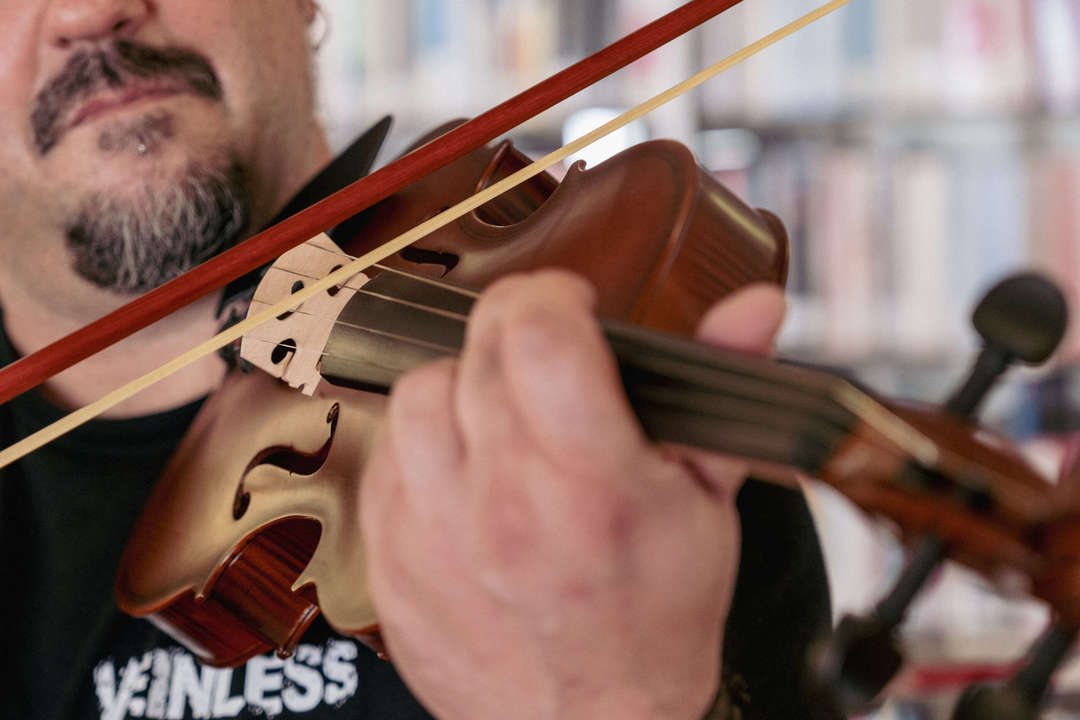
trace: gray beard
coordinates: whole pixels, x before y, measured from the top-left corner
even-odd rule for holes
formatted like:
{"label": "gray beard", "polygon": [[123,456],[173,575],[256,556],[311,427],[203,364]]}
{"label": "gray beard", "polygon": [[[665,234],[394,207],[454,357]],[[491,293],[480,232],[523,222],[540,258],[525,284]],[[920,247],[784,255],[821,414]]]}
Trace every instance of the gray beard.
{"label": "gray beard", "polygon": [[153,289],[236,244],[248,223],[251,206],[242,168],[235,162],[220,171],[193,162],[177,180],[166,187],[146,187],[130,198],[116,199],[96,193],[87,197],[66,224],[67,245],[71,253],[75,271],[94,285],[123,294],[141,294]]}

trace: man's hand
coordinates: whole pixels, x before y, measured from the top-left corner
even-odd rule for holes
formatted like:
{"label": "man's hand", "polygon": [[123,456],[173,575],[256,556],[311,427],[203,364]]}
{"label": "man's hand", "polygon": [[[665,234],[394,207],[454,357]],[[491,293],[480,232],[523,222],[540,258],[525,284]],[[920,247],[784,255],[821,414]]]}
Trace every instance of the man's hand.
{"label": "man's hand", "polygon": [[[438,362],[400,378],[390,400],[385,435],[363,478],[362,518],[369,565],[369,583],[391,656],[408,685],[431,711],[444,718],[691,718],[703,715],[718,687],[723,628],[734,582],[740,540],[734,498],[747,471],[744,463],[681,448],[654,445],[644,437],[622,391],[614,361],[594,319],[592,289],[566,272],[547,271],[502,280],[486,291],[473,310],[461,359]],[[767,352],[784,313],[779,290],[758,285],[714,307],[701,324],[702,340],[753,352]]]}

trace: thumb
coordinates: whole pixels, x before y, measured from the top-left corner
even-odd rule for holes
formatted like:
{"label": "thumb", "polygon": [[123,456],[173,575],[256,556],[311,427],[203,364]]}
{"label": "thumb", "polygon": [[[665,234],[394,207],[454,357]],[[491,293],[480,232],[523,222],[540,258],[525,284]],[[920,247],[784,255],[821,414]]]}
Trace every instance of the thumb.
{"label": "thumb", "polygon": [[[784,317],[786,303],[780,286],[761,283],[742,288],[715,304],[704,316],[699,324],[696,335],[700,341],[737,351],[760,354],[769,354]],[[749,469],[744,461],[686,446],[673,446],[684,463],[694,469],[694,473],[701,483],[719,498],[734,499]]]}
{"label": "thumb", "polygon": [[766,354],[770,352],[784,318],[786,303],[782,290],[779,286],[762,283],[748,286],[739,290],[717,303],[705,314],[698,327],[696,334],[699,340],[729,349],[751,353]]}

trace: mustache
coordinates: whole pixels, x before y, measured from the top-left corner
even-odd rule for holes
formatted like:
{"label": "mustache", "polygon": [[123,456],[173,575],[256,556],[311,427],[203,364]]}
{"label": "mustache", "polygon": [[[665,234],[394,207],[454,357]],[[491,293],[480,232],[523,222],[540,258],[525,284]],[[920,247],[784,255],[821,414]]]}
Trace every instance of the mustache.
{"label": "mustache", "polygon": [[210,64],[204,57],[192,51],[180,48],[156,48],[120,39],[103,48],[81,50],[70,57],[66,64],[36,95],[30,120],[34,145],[40,155],[45,155],[58,143],[66,129],[66,120],[75,107],[104,90],[117,90],[135,81],[166,79],[199,96],[218,102],[222,96],[221,84]]}

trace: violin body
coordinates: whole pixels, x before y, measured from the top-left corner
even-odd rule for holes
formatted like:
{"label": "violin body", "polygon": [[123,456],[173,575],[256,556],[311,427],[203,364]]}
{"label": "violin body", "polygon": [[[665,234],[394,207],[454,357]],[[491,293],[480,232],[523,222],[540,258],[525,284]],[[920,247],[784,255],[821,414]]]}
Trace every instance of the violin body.
{"label": "violin body", "polygon": [[[301,327],[316,321],[297,311],[259,329],[271,340],[256,344],[257,363],[274,373],[233,374],[205,405],[150,498],[128,542],[118,573],[116,597],[122,611],[149,617],[210,665],[235,665],[272,648],[287,655],[320,610],[334,628],[378,646],[374,612],[365,588],[362,545],[358,524],[359,480],[379,427],[384,396],[288,375],[304,353],[274,353],[283,338],[316,336],[346,351],[306,353],[321,366],[348,365],[352,338],[327,318],[324,332]],[[594,282],[601,316],[686,335],[713,301],[751,282],[784,283],[787,266],[787,240],[781,223],[769,213],[748,208],[697,165],[688,149],[668,140],[639,145],[590,170],[576,164],[560,184],[546,174],[466,216],[389,261],[387,265],[480,289],[506,273],[556,265],[572,269]],[[346,224],[345,251],[358,255],[528,163],[508,142],[476,151],[393,196]],[[358,303],[362,280],[337,297],[319,298],[336,307]],[[295,280],[274,275],[277,263],[261,285],[289,287]],[[347,374],[344,369],[320,368],[327,378]],[[313,395],[305,398],[277,376]],[[341,263],[331,256],[322,271]]]}
{"label": "violin body", "polygon": [[[460,219],[385,263],[416,273],[432,274],[466,288],[481,289],[501,275],[543,267],[561,266],[587,277],[598,290],[598,315],[679,334],[691,334],[704,310],[733,289],[755,282],[785,283],[789,248],[783,224],[768,211],[748,207],[702,168],[684,145],[666,139],[642,143],[589,170],[576,162],[559,184],[545,173]],[[413,184],[347,224],[347,236],[336,241],[348,255],[359,256],[530,163],[506,141],[493,148],[489,146]],[[418,264],[413,258],[433,260]]]}

